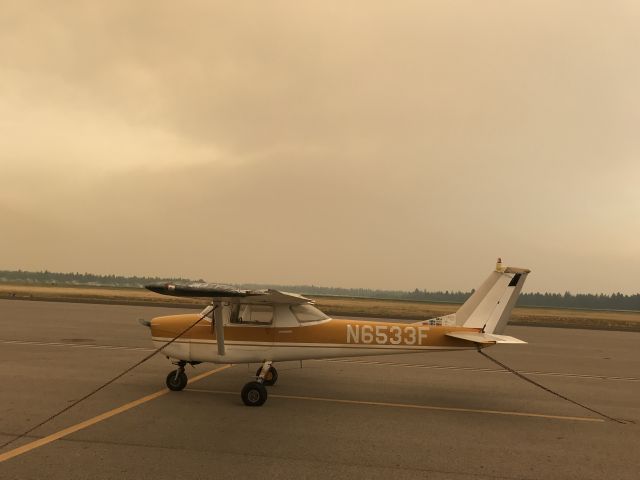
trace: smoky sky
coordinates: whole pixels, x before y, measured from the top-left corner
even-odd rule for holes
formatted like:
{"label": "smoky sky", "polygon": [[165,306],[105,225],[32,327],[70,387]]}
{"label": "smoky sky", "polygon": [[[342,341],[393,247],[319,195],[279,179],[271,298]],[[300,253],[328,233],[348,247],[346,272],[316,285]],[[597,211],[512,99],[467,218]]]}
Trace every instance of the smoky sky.
{"label": "smoky sky", "polygon": [[639,9],[635,2],[546,1],[284,2],[3,2],[0,18],[0,268],[190,277],[223,282],[251,282],[401,289],[469,289],[477,286],[500,256],[509,264],[533,269],[527,290],[637,293],[640,276],[640,93]]}

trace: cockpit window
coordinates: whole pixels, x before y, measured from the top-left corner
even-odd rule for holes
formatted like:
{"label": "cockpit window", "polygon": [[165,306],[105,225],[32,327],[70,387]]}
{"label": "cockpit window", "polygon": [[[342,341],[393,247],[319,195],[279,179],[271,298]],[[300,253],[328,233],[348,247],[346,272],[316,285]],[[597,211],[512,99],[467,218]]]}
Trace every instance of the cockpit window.
{"label": "cockpit window", "polygon": [[317,308],[309,304],[302,304],[300,305],[293,305],[289,308],[300,323],[318,321],[330,318]]}
{"label": "cockpit window", "polygon": [[268,325],[272,323],[274,314],[274,306],[267,305],[235,304],[231,314],[231,323],[249,324],[258,325]]}

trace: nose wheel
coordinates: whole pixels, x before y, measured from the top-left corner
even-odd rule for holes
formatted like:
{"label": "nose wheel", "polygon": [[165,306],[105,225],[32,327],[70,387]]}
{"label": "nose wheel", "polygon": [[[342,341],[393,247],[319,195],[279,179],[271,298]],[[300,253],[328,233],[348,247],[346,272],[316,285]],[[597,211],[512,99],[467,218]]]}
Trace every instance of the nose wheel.
{"label": "nose wheel", "polygon": [[166,384],[169,389],[173,391],[179,391],[183,390],[186,386],[188,382],[188,378],[184,370],[186,362],[178,362],[178,369],[175,370],[169,373],[166,379]]}

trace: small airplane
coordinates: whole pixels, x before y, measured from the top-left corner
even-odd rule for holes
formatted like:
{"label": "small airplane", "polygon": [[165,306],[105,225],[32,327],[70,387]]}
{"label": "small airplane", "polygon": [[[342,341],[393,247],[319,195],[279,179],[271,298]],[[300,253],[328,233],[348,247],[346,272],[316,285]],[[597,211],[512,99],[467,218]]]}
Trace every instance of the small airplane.
{"label": "small airplane", "polygon": [[187,314],[158,317],[140,323],[150,328],[153,344],[158,348],[165,346],[164,353],[178,368],[167,375],[166,384],[170,390],[179,391],[187,386],[186,364],[196,365],[205,362],[229,364],[246,363],[260,363],[255,380],[244,385],[241,392],[242,401],[248,406],[262,406],[267,399],[266,386],[274,385],[279,377],[273,362],[298,360],[481,349],[496,344],[521,344],[527,342],[502,334],[530,269],[505,267],[499,258],[495,269],[484,282],[454,314],[413,323],[373,321],[344,318],[331,318],[315,307],[313,301],[301,295],[273,290],[247,290],[225,285],[205,283],[179,284],[152,284],[145,287],[156,293],[174,296],[208,298],[212,302],[199,314]]}

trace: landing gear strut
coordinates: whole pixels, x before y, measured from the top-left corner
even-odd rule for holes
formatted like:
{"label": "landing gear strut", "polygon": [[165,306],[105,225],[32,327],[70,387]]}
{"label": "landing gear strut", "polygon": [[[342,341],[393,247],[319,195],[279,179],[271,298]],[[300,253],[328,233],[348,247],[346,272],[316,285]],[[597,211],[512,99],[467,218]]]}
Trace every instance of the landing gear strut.
{"label": "landing gear strut", "polygon": [[244,404],[248,406],[261,406],[267,401],[267,391],[265,386],[270,386],[275,384],[278,376],[277,371],[272,365],[272,361],[265,361],[256,373],[256,381],[248,382],[243,388],[241,392],[241,397]]}
{"label": "landing gear strut", "polygon": [[[276,384],[278,377],[278,373],[275,367],[270,366],[264,377],[263,385],[268,386],[272,386]],[[262,366],[256,372],[256,381],[259,381],[260,375],[262,371]]]}
{"label": "landing gear strut", "polygon": [[173,391],[180,391],[184,389],[188,383],[188,379],[186,373],[184,372],[187,362],[182,360],[176,363],[179,368],[169,373],[166,379],[166,384],[169,389]]}

